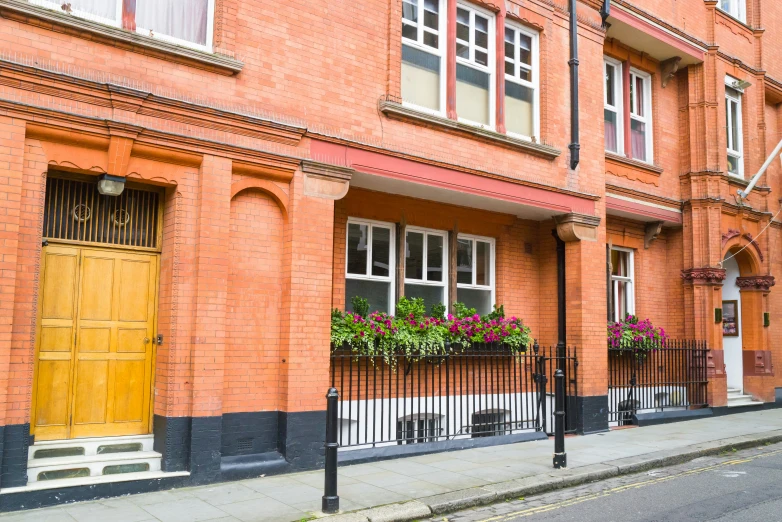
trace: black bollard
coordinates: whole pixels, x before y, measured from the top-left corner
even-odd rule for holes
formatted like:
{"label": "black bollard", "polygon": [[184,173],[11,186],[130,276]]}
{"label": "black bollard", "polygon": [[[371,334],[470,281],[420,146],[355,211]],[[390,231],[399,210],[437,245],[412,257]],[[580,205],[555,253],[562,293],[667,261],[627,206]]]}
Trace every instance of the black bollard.
{"label": "black bollard", "polygon": [[339,445],[337,441],[338,405],[339,394],[336,388],[330,388],[326,396],[327,400],[326,436],[325,451],[325,477],[324,494],[322,498],[322,511],[327,514],[333,514],[339,512],[339,497],[337,494],[337,455]]}
{"label": "black bollard", "polygon": [[555,469],[565,468],[567,465],[567,456],[565,450],[564,431],[565,433],[565,412],[564,408],[565,396],[565,378],[564,373],[561,369],[557,369],[554,374],[555,386],[555,450],[553,458],[553,465]]}

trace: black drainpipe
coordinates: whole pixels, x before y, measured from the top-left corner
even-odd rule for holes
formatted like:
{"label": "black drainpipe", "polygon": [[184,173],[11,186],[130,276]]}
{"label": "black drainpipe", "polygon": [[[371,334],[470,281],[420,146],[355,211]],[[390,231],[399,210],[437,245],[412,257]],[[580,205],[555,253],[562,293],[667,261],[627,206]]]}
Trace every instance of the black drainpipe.
{"label": "black drainpipe", "polygon": [[570,58],[569,62],[570,70],[571,96],[571,142],[569,146],[570,152],[570,169],[574,170],[579,163],[580,155],[579,133],[578,78],[578,67],[579,63],[578,59],[577,38],[577,17],[576,8],[577,0],[570,0]]}
{"label": "black drainpipe", "polygon": [[566,301],[565,260],[565,243],[558,235],[556,229],[552,231],[556,241],[557,263],[557,309],[558,313],[557,356],[561,362],[557,367],[564,370],[564,364],[566,340]]}

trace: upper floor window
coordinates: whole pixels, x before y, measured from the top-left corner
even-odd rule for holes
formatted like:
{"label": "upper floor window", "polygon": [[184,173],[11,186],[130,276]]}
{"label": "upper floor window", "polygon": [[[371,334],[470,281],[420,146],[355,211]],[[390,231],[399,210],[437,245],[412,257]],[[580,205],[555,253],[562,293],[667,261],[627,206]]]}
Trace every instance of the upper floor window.
{"label": "upper floor window", "polygon": [[345,300],[346,310],[352,310],[351,299],[357,295],[368,300],[371,311],[393,313],[394,303],[393,273],[394,261],[393,249],[395,228],[393,224],[375,222],[364,220],[357,220],[350,218],[347,227]]}
{"label": "upper floor window", "polygon": [[632,158],[646,162],[651,162],[652,156],[651,111],[651,76],[631,70],[630,75],[630,128],[631,136]]}
{"label": "upper floor window", "polygon": [[634,275],[633,252],[631,249],[616,247],[612,247],[610,254],[611,263],[610,267],[611,273],[611,287],[609,290],[611,293],[611,301],[613,304],[613,319],[616,321],[624,320],[627,316],[635,314],[634,287]]}
{"label": "upper floor window", "polygon": [[746,22],[746,9],[745,0],[720,0],[718,5],[721,10],[729,14],[742,22]]}
{"label": "upper floor window", "polygon": [[624,147],[623,120],[621,116],[623,111],[622,80],[621,63],[606,59],[604,63],[605,73],[604,108],[605,150],[611,152],[622,155]]}
{"label": "upper floor window", "polygon": [[459,234],[457,245],[457,293],[456,300],[471,308],[475,308],[479,314],[483,315],[492,312],[494,303],[494,272],[495,244],[493,239]]}
{"label": "upper floor window", "polygon": [[514,25],[506,25],[504,38],[505,68],[505,120],[507,132],[529,139],[538,135],[538,73],[537,54],[538,37],[536,33],[526,31]]}
{"label": "upper floor window", "polygon": [[459,3],[457,10],[456,33],[456,111],[460,119],[485,126],[493,126],[494,85],[493,78],[494,18],[482,10]]}
{"label": "upper floor window", "polygon": [[439,303],[448,303],[447,290],[447,280],[445,276],[447,272],[447,236],[445,232],[407,227],[405,241],[405,296],[409,298],[423,298],[427,309]]}
{"label": "upper floor window", "polygon": [[[605,151],[617,154],[624,154],[630,158],[649,163],[653,161],[652,108],[651,89],[651,76],[635,69],[626,70],[622,63],[609,58],[604,58],[604,121]],[[623,87],[629,84],[629,90]],[[629,115],[625,112],[629,106]]]}
{"label": "upper floor window", "polygon": [[726,78],[725,96],[727,151],[727,162],[729,174],[736,176],[743,177],[742,108],[741,104],[742,94],[740,90],[734,86],[735,82],[732,78]]}
{"label": "upper floor window", "polygon": [[173,43],[211,52],[214,11],[214,0],[70,0],[66,3],[52,0],[28,0],[34,4],[61,11],[64,5],[68,5],[72,15],[113,26],[119,27]]}
{"label": "upper floor window", "polygon": [[442,71],[444,67],[445,29],[444,24],[445,16],[441,16],[442,9],[441,0],[404,0],[402,4],[402,72],[401,93],[404,101],[424,109],[436,112],[444,112],[445,77]]}

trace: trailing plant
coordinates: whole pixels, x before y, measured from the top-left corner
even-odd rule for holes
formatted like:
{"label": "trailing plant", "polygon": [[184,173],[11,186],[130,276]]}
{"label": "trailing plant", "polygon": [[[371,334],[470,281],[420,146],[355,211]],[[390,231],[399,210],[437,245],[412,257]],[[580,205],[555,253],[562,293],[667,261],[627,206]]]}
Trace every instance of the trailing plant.
{"label": "trailing plant", "polygon": [[613,348],[626,348],[641,353],[654,350],[658,348],[664,348],[668,338],[663,328],[654,327],[649,319],[639,320],[639,318],[633,315],[627,315],[626,319],[616,322],[609,322],[607,331],[609,345]]}
{"label": "trailing plant", "polygon": [[[392,356],[403,352],[410,360],[436,355],[442,355],[458,350],[470,349],[481,343],[500,343],[515,352],[524,352],[531,341],[530,330],[517,317],[505,318],[503,308],[498,306],[494,313],[481,318],[477,313],[460,317],[453,315],[444,316],[444,305],[432,306],[432,315],[427,316],[424,302],[421,298],[410,299],[402,297],[397,305],[397,316],[392,316],[382,312],[371,312],[366,318],[355,312],[343,312],[336,310],[332,311],[331,342],[335,349],[348,345],[356,354],[385,356],[387,362],[391,362]],[[461,303],[453,308],[463,313],[471,310]],[[443,315],[437,316],[438,311]]]}

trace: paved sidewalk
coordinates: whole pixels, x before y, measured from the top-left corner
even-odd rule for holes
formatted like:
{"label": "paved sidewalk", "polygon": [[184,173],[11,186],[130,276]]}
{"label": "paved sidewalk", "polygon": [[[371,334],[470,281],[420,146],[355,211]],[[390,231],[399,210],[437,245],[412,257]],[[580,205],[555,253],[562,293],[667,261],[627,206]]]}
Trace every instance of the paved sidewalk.
{"label": "paved sidewalk", "polygon": [[[333,521],[370,522],[411,520],[470,506],[556,488],[686,460],[704,454],[712,454],[731,447],[744,447],[782,439],[782,409],[739,414],[650,427],[617,430],[606,433],[567,439],[568,469],[555,471],[552,467],[553,440],[539,441],[406,458],[340,468],[339,491],[343,511],[391,505],[337,518]],[[319,516],[323,483],[323,471],[316,471],[124,497],[0,515],[0,522],[22,521],[29,522],[190,522],[200,521],[289,522]]]}

